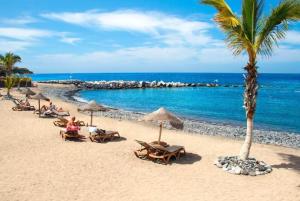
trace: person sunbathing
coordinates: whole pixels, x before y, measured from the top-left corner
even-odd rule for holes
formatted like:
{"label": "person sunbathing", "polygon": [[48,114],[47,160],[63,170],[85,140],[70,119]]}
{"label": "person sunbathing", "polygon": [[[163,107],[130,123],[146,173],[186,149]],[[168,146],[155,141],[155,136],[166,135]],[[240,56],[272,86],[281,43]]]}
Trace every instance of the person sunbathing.
{"label": "person sunbathing", "polygon": [[28,98],[25,98],[25,100],[21,100],[20,103],[23,107],[24,106],[29,107],[30,105],[29,100],[28,102]]}
{"label": "person sunbathing", "polygon": [[58,112],[67,112],[65,111],[61,108],[57,108],[50,100],[49,105],[49,106],[44,105],[41,107],[41,111],[46,112],[46,111],[49,112],[55,111]]}
{"label": "person sunbathing", "polygon": [[80,131],[80,126],[77,125],[75,121],[77,119],[73,116],[68,122],[66,127],[66,131],[69,133],[76,134],[78,134],[79,129]]}

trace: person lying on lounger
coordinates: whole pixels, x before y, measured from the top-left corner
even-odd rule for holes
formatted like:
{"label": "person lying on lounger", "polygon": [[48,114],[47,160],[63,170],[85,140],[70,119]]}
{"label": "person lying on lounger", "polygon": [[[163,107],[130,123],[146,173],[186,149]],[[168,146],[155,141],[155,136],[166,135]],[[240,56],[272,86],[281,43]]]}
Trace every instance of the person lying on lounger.
{"label": "person lying on lounger", "polygon": [[22,106],[30,106],[30,104],[27,97],[26,96],[25,100],[21,100],[20,103]]}
{"label": "person lying on lounger", "polygon": [[72,133],[77,134],[80,129],[80,126],[77,125],[75,121],[76,118],[73,116],[68,122],[66,127],[66,131],[69,133]]}
{"label": "person lying on lounger", "polygon": [[67,112],[65,111],[61,108],[57,108],[50,100],[49,105],[49,106],[44,105],[41,107],[41,111],[44,112],[48,111],[49,112],[55,111],[58,112]]}

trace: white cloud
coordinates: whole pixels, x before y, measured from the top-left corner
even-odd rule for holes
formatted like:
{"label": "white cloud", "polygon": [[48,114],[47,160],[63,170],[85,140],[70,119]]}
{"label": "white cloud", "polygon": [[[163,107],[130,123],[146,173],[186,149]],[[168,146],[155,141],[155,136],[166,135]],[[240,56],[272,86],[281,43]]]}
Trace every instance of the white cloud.
{"label": "white cloud", "polygon": [[0,27],[0,33],[1,51],[7,50],[11,51],[24,50],[29,47],[39,43],[41,39],[55,37],[61,42],[73,45],[77,42],[79,42],[81,39],[77,37],[69,37],[70,33],[66,32],[58,32],[40,29],[25,28],[13,27]]}
{"label": "white cloud", "polygon": [[73,45],[78,42],[82,40],[81,39],[76,37],[68,37],[64,36],[59,40],[62,42]]}
{"label": "white cloud", "polygon": [[6,40],[0,39],[0,42],[1,52],[8,52],[13,51],[11,52],[23,50],[32,45],[30,42],[24,41],[20,41]]}
{"label": "white cloud", "polygon": [[158,12],[144,12],[133,10],[116,10],[118,11],[106,12],[90,11],[82,12],[47,13],[41,15],[49,19],[62,21],[64,22],[91,28],[96,29],[115,31],[120,31],[137,32],[149,35],[153,37],[161,40],[165,43],[171,45],[185,44],[194,45],[205,45],[215,40],[206,32],[212,27],[209,23],[205,22],[189,20]]}
{"label": "white cloud", "polygon": [[[107,71],[105,72],[114,71],[149,71],[150,68],[153,71],[164,71],[166,68],[171,67],[175,70],[186,65],[186,64],[194,60],[193,58],[197,57],[197,53],[194,49],[188,48],[175,48],[167,47],[163,48],[159,47],[136,47],[134,48],[130,48],[118,49],[114,51],[100,51],[90,52],[83,54],[48,54],[37,56],[28,64],[31,66],[43,66],[49,68],[47,70],[55,72],[84,72],[88,69],[95,72],[100,71]],[[54,68],[63,66],[65,68]]]}
{"label": "white cloud", "polygon": [[47,30],[33,29],[25,28],[7,27],[0,27],[0,37],[4,37],[13,39],[22,40],[33,40],[44,37],[48,37],[53,35],[53,32]]}
{"label": "white cloud", "polygon": [[[174,72],[178,71],[193,72],[243,72],[243,68],[247,61],[247,56],[240,56],[236,57],[232,55],[232,52],[225,47],[206,48],[178,47],[142,47],[122,48],[112,51],[97,51],[78,54],[71,53],[57,54],[50,54],[38,55],[34,57],[25,65],[32,66],[39,66],[39,68],[33,70],[36,72],[70,72],[74,73],[79,72],[167,72]],[[282,72],[289,67],[281,66],[289,62],[300,62],[300,49],[280,48],[275,51],[273,56],[268,59],[259,59],[258,64],[260,72],[271,72],[273,68],[278,72]],[[292,68],[288,68],[288,72],[294,72]],[[40,69],[41,65],[46,69]]]}
{"label": "white cloud", "polygon": [[296,31],[288,31],[286,35],[286,38],[281,42],[293,45],[300,45],[300,32]]}
{"label": "white cloud", "polygon": [[0,19],[0,23],[16,26],[19,25],[25,25],[37,22],[38,20],[30,16],[22,16],[17,18],[11,19],[13,18],[8,18]]}

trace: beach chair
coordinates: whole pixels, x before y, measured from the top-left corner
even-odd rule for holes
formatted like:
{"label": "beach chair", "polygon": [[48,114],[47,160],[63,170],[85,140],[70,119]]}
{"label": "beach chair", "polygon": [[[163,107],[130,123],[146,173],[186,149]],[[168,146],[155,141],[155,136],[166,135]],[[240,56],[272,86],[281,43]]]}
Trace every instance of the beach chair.
{"label": "beach chair", "polygon": [[[56,114],[51,111],[45,111],[41,112],[41,113],[40,117],[43,118],[55,118],[58,116]],[[39,114],[39,111],[37,111],[36,114]]]}
{"label": "beach chair", "polygon": [[[54,121],[53,123],[55,126],[62,127],[66,127],[68,122],[68,120],[66,118],[62,117],[58,117],[59,120]],[[76,126],[85,126],[85,123],[82,121],[77,120],[75,123]]]}
{"label": "beach chair", "polygon": [[115,131],[110,131],[99,129],[96,128],[96,130],[92,132],[88,132],[90,133],[90,136],[89,137],[92,142],[98,142],[102,143],[106,141],[107,140],[112,140],[116,138],[120,138],[120,136],[119,132]]}
{"label": "beach chair", "polygon": [[135,156],[141,159],[148,159],[149,157],[149,155],[150,153],[155,151],[155,149],[154,149],[147,143],[143,141],[137,140],[135,140],[137,143],[141,145],[141,148],[137,150],[134,151]]}
{"label": "beach chair", "polygon": [[85,136],[79,134],[78,131],[68,131],[65,129],[61,129],[60,132],[61,133],[59,133],[63,140],[74,139],[81,140],[85,139]]}
{"label": "beach chair", "polygon": [[51,110],[52,113],[57,116],[61,117],[66,116],[70,116],[69,112],[65,111],[63,111]]}
{"label": "beach chair", "polygon": [[166,147],[162,146],[158,144],[149,144],[149,146],[155,151],[151,151],[148,156],[150,160],[160,160],[165,164],[169,164],[172,157],[176,159],[176,160],[180,158],[181,155],[185,155],[185,148],[182,146],[174,145]]}
{"label": "beach chair", "polygon": [[12,107],[12,110],[15,111],[34,111],[35,109],[35,107],[30,105],[31,106],[28,106],[21,104],[21,101],[17,99],[14,99],[13,101],[15,105],[15,107]]}

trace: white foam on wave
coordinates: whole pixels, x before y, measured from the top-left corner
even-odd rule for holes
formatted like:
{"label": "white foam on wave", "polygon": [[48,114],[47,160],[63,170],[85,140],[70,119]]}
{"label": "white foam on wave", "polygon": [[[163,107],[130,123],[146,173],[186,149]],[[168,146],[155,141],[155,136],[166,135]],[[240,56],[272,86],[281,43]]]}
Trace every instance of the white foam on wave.
{"label": "white foam on wave", "polygon": [[81,97],[77,96],[73,96],[74,99],[79,102],[88,103],[89,101]]}

